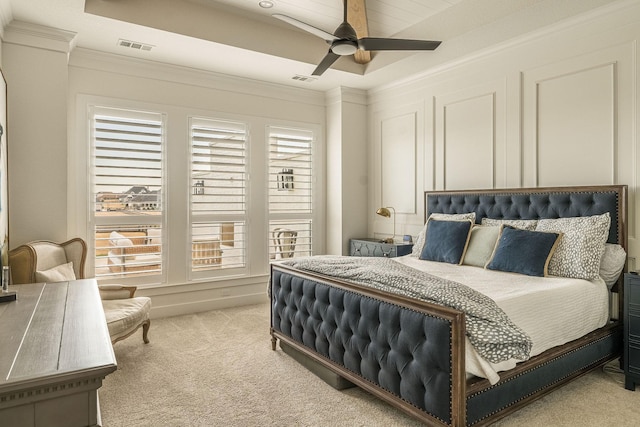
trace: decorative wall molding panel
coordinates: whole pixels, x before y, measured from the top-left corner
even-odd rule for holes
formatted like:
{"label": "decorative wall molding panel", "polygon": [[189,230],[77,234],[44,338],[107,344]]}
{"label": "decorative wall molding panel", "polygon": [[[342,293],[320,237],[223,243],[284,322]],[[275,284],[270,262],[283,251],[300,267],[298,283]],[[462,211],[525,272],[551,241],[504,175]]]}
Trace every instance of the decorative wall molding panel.
{"label": "decorative wall molding panel", "polygon": [[381,206],[391,206],[399,213],[416,214],[416,148],[417,144],[416,131],[416,112],[382,120],[381,127],[381,174],[382,178],[381,187]]}
{"label": "decorative wall molding panel", "polygon": [[497,128],[497,123],[504,124],[505,86],[502,81],[496,81],[491,83],[474,87],[451,94],[436,96],[435,117],[435,133],[436,163],[433,167],[436,171],[436,188],[451,189],[494,188],[496,183],[496,172],[499,168],[495,162],[499,151],[504,152],[505,135],[503,130]]}

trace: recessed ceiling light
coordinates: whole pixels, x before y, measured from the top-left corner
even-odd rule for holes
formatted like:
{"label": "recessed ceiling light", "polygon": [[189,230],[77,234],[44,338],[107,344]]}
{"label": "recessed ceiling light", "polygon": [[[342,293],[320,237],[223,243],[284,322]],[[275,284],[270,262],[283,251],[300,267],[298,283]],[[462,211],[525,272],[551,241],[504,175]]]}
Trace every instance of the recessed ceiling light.
{"label": "recessed ceiling light", "polygon": [[258,2],[259,6],[266,9],[271,8],[274,6],[274,2],[272,1],[267,0],[263,0]]}

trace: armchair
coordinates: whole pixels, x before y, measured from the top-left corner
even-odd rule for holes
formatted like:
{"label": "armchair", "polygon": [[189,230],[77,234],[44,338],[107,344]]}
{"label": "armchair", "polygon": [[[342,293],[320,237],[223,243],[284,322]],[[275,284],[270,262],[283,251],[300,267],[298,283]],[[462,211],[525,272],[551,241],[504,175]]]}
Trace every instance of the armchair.
{"label": "armchair", "polygon": [[[85,278],[84,269],[87,253],[86,243],[81,238],[75,238],[62,243],[57,243],[49,241],[35,241],[20,246],[10,251],[9,260],[13,284],[60,281],[81,279]],[[142,327],[144,343],[148,343],[148,331],[150,327],[150,318],[151,300],[147,297],[135,297],[136,286],[106,285],[98,285],[112,344],[133,334],[138,328]]]}

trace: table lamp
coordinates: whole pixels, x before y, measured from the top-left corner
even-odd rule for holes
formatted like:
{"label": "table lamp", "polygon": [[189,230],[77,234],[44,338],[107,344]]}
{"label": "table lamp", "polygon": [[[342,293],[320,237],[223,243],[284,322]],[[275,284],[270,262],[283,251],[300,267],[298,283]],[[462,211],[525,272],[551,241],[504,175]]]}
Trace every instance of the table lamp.
{"label": "table lamp", "polygon": [[387,218],[391,217],[391,211],[393,211],[393,237],[389,238],[383,240],[384,243],[393,243],[395,238],[395,220],[396,216],[395,213],[395,209],[392,207],[381,207],[376,210],[376,214]]}

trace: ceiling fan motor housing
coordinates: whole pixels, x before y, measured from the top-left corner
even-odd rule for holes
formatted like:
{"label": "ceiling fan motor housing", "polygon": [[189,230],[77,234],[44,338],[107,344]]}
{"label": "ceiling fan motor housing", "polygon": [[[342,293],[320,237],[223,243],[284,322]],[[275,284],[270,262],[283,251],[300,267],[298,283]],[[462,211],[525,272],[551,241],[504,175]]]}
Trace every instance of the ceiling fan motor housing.
{"label": "ceiling fan motor housing", "polygon": [[356,33],[353,27],[347,22],[342,22],[337,28],[334,32],[335,37],[339,39],[346,40],[351,40],[356,41],[357,37]]}
{"label": "ceiling fan motor housing", "polygon": [[344,56],[353,54],[358,50],[357,36],[353,27],[347,22],[342,22],[334,32],[336,39],[331,44],[331,51],[337,55]]}

